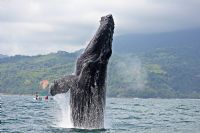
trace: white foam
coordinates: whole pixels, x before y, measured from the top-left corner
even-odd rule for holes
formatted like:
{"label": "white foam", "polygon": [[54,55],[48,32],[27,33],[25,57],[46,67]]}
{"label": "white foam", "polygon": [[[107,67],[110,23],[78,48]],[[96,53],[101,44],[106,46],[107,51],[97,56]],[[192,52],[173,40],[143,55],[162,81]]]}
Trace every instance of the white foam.
{"label": "white foam", "polygon": [[58,123],[57,124],[58,127],[65,128],[73,128],[73,125],[71,120],[70,109],[70,105],[69,101],[70,103],[69,96],[69,90],[68,93],[64,94],[56,94],[58,95],[54,96],[54,100],[56,101],[60,108],[61,112],[57,115],[58,119],[60,119]]}

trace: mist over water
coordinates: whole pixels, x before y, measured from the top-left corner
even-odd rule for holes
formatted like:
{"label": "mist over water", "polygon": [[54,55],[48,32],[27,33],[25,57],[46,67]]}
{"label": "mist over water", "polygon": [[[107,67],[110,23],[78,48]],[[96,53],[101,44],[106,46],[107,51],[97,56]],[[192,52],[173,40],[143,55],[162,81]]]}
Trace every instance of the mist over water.
{"label": "mist over water", "polygon": [[125,56],[121,61],[116,63],[117,72],[119,76],[120,77],[121,77],[124,83],[128,83],[133,85],[133,89],[136,90],[141,90],[145,89],[145,86],[147,82],[147,75],[148,77],[146,70],[142,65],[140,58],[136,57]]}

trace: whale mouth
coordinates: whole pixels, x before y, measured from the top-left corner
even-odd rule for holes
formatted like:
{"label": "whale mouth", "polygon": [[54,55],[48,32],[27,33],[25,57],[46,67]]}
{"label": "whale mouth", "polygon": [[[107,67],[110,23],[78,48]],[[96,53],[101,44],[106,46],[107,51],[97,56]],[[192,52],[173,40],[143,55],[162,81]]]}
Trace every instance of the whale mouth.
{"label": "whale mouth", "polygon": [[113,21],[114,23],[112,15],[110,14],[102,17],[101,18],[100,22],[111,21]]}
{"label": "whale mouth", "polygon": [[112,15],[110,14],[102,17],[101,16],[100,24],[107,24],[114,25],[114,21]]}

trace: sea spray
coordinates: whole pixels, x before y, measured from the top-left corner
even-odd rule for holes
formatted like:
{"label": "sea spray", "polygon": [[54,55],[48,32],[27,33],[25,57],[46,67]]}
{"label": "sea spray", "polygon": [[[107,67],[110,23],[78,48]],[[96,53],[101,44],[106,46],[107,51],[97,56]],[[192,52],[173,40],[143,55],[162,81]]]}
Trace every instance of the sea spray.
{"label": "sea spray", "polygon": [[73,125],[71,120],[70,109],[70,99],[69,101],[70,97],[69,94],[70,92],[63,94],[56,94],[58,95],[54,96],[54,100],[55,100],[59,107],[61,112],[57,115],[58,119],[60,119],[60,118],[62,119],[58,122],[57,126],[59,127],[66,128],[73,128]]}
{"label": "sea spray", "polygon": [[[145,90],[147,83],[148,75],[147,71],[145,67],[145,64],[141,61],[139,57],[132,55],[125,55],[120,57],[118,56],[117,55],[117,60],[115,59],[113,59],[111,63],[112,65],[109,69],[112,72],[118,72],[116,73],[109,73],[108,78],[108,84],[111,85],[117,85],[114,87],[122,87],[124,91],[125,90],[127,89],[131,91],[141,91]],[[114,67],[111,67],[113,66],[114,64]]]}

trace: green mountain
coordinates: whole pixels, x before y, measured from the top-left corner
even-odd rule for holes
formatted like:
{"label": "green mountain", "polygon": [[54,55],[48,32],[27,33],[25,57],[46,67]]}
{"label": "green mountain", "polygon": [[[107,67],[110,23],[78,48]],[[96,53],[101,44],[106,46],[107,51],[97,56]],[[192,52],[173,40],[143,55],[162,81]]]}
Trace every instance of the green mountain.
{"label": "green mountain", "polygon": [[[200,37],[199,39],[200,30],[183,31],[167,33],[146,35],[148,34],[132,34],[120,36],[114,38],[113,49],[114,52],[109,63],[108,69],[107,86],[108,84],[107,95],[111,97],[130,97],[153,98],[200,98],[200,59],[199,61],[200,53]],[[19,55],[8,57],[3,55],[0,59],[0,93],[19,94],[31,94],[37,91],[43,94],[48,94],[47,90],[43,90],[39,88],[39,82],[46,79],[51,82],[55,79],[60,78],[61,76],[73,73],[76,59],[81,52],[81,50],[74,53],[69,53],[62,51],[45,55],[31,56],[23,56]]]}
{"label": "green mountain", "polygon": [[[136,91],[132,92],[137,96],[142,97],[170,97],[193,98],[199,98],[200,86],[200,59],[199,61],[200,53],[200,29],[189,29],[191,30],[186,30],[171,32],[162,33],[146,34],[130,34],[121,36],[114,38],[114,52],[118,54],[125,55],[133,55],[138,57],[146,74],[147,81],[145,84],[144,90]],[[123,93],[125,93],[133,91],[133,89],[129,89],[131,90]],[[126,64],[129,65],[129,64],[131,60]]]}
{"label": "green mountain", "polygon": [[[200,81],[199,83],[200,75],[200,62],[195,54],[190,54],[190,50],[186,53],[169,48],[161,49],[158,48],[154,51],[148,53],[134,54],[126,54],[120,55],[114,53],[109,64],[107,82],[108,86],[107,91],[107,95],[113,97],[135,97],[150,98],[154,97],[167,98],[200,98]],[[34,93],[38,91],[43,94],[47,94],[47,90],[43,90],[39,88],[39,84],[41,80],[48,79],[51,83],[55,79],[66,74],[70,74],[74,72],[75,61],[80,52],[68,53],[63,51],[59,51],[59,52],[46,55],[30,56],[20,56],[18,55],[1,59],[0,60],[0,93],[19,94],[30,94]]]}
{"label": "green mountain", "polygon": [[199,49],[200,47],[200,29],[195,29],[185,30],[169,32],[160,33],[142,34],[143,33],[137,34],[128,34],[119,36],[114,38],[114,44],[113,51],[119,53],[125,54],[126,53],[135,53],[139,54],[145,52],[145,53],[153,51],[158,48],[162,48],[163,49],[168,48],[166,49],[172,48],[176,50],[183,50],[183,48],[191,47],[195,49],[195,48]]}
{"label": "green mountain", "polygon": [[68,53],[63,51],[59,51],[59,52],[46,55],[30,56],[22,56],[18,55],[6,58],[0,59],[0,91],[1,93],[20,94],[31,94],[36,92],[34,91],[39,91],[43,93],[47,93],[46,91],[42,91],[39,87],[39,84],[41,80],[47,79],[52,82],[54,78],[55,79],[58,78],[63,75],[72,73],[74,68],[74,62],[77,56],[77,53]]}

